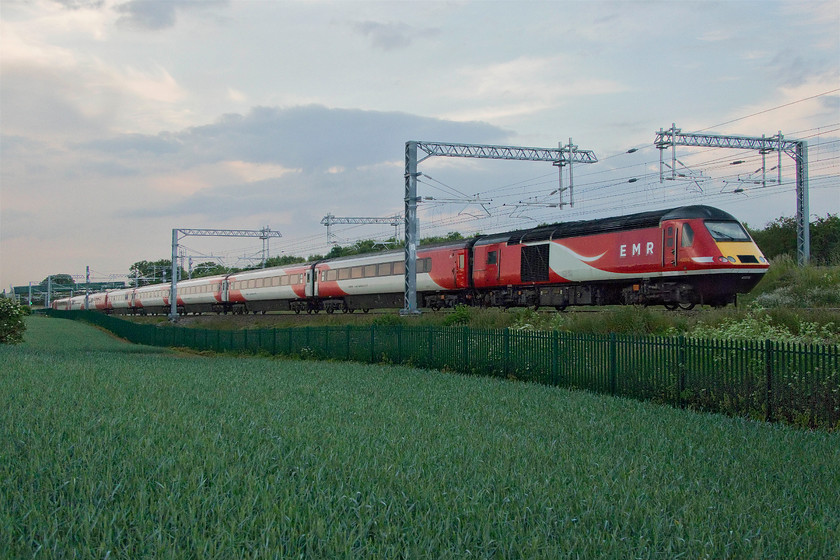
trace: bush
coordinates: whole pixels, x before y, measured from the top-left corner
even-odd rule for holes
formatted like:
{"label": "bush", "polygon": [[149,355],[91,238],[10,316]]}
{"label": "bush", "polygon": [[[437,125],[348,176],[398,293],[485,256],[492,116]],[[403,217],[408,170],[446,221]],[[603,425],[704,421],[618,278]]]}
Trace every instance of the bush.
{"label": "bush", "polygon": [[375,317],[371,322],[372,325],[394,327],[403,325],[403,321],[401,316],[397,314],[386,314]]}
{"label": "bush", "polygon": [[473,309],[465,305],[457,305],[453,313],[447,315],[443,322],[443,326],[469,325],[473,314]]}
{"label": "bush", "polygon": [[699,338],[709,338],[733,340],[755,340],[768,339],[778,342],[785,342],[834,344],[840,342],[840,328],[832,322],[821,324],[811,321],[806,321],[795,315],[784,315],[776,314],[776,316],[757,306],[752,306],[745,316],[725,318],[715,325],[708,325],[701,322],[685,334],[689,336]]}
{"label": "bush", "polygon": [[773,260],[767,273],[760,283],[752,293],[739,299],[743,303],[753,301],[765,308],[833,308],[840,307],[840,266],[819,266],[809,265],[801,268],[790,256],[782,256]]}
{"label": "bush", "polygon": [[0,298],[0,344],[16,344],[23,341],[23,334],[26,328],[24,321],[24,317],[27,313],[25,308],[13,300],[8,298]]}

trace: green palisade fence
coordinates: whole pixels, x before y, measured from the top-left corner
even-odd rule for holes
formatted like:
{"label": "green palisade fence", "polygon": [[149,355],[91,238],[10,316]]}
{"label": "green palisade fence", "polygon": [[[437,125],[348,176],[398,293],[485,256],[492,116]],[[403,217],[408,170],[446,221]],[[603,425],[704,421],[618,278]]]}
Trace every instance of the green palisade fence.
{"label": "green palisade fence", "polygon": [[98,325],[131,342],[155,346],[182,347],[218,352],[245,352],[374,363],[410,364],[417,367],[502,377],[659,402],[694,409],[832,430],[840,427],[840,346],[785,343],[769,341],[713,340],[670,337],[582,334],[558,332],[470,329],[466,327],[347,326],[233,330],[223,331],[137,323],[95,312],[48,311],[49,316],[82,320]]}

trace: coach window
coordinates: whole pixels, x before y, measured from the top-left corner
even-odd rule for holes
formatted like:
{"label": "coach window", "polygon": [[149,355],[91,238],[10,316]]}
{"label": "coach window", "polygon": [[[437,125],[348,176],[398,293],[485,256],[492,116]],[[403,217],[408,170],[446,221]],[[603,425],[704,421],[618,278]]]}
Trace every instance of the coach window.
{"label": "coach window", "polygon": [[693,243],[693,230],[689,224],[684,224],[682,228],[681,247],[691,247]]}
{"label": "coach window", "polygon": [[351,278],[355,279],[358,278],[362,278],[363,276],[363,269],[360,265],[356,267],[352,267],[351,270]]}
{"label": "coach window", "polygon": [[367,277],[375,277],[376,275],[376,265],[368,265],[364,267],[364,276]]}
{"label": "coach window", "polygon": [[341,280],[346,280],[350,278],[351,276],[351,270],[348,268],[343,268],[338,270],[338,279]]}
{"label": "coach window", "polygon": [[377,276],[391,276],[391,263],[384,263],[378,265]]}
{"label": "coach window", "polygon": [[487,264],[497,264],[497,251],[492,251],[488,252],[487,260]]}
{"label": "coach window", "polygon": [[405,273],[405,265],[404,261],[398,261],[393,263],[393,275],[404,275]]}

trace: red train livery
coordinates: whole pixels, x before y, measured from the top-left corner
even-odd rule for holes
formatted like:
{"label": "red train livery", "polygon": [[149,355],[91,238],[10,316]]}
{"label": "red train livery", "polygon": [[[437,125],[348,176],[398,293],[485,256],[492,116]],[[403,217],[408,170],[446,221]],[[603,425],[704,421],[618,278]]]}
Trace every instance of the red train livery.
{"label": "red train livery", "polygon": [[[740,223],[727,212],[708,206],[688,206],[602,219],[561,223],[418,248],[417,258],[417,289],[419,305],[434,309],[461,304],[498,307],[549,306],[561,310],[568,306],[630,304],[690,308],[697,304],[724,306],[756,285],[770,265]],[[398,308],[403,306],[405,266],[403,251],[397,250],[181,281],[177,283],[179,313],[225,312],[265,312],[271,310],[346,312],[376,308]],[[88,295],[88,307],[110,313],[169,313],[169,283]],[[85,295],[55,301],[52,307],[60,309],[84,309]]]}

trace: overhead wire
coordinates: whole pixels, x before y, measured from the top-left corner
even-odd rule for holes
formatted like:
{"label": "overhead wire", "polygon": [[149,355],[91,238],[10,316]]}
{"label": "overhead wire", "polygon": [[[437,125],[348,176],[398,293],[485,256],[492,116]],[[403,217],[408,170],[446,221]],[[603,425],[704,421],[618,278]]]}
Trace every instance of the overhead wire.
{"label": "overhead wire", "polygon": [[[760,165],[761,155],[752,150],[740,150],[719,155],[716,148],[699,148],[682,157],[694,169],[717,175],[702,177],[706,193],[673,188],[689,184],[672,181],[664,190],[659,179],[659,159],[645,159],[619,166],[576,167],[575,179],[576,199],[586,203],[586,209],[564,209],[564,219],[607,212],[615,208],[614,199],[621,198],[623,210],[647,206],[656,201],[677,203],[701,200],[713,203],[725,199],[732,202],[733,192],[723,190],[727,181],[733,184],[742,176],[744,184],[759,171],[749,168]],[[494,211],[493,215],[484,216],[451,212],[448,216],[438,210],[434,219],[430,218],[433,210],[418,206],[423,231],[432,234],[447,228],[466,226],[471,230],[483,229],[482,225],[492,223],[499,227],[521,225],[523,217],[512,217],[502,212],[509,212],[517,200],[547,200],[555,191],[558,172],[555,171],[483,189],[473,196],[493,197],[494,203],[487,205]],[[809,168],[814,172],[837,169],[839,157],[836,153],[840,139],[830,139],[809,145]],[[737,195],[745,200],[778,195],[795,189],[795,181],[785,179],[780,183],[767,177],[766,185],[748,184]],[[820,97],[840,92],[838,88],[722,122],[696,131],[703,132]],[[469,198],[462,190],[423,173],[417,182],[450,196]],[[329,245],[317,242],[319,235],[285,240],[283,244],[286,251],[318,250]],[[802,139],[822,138],[840,130],[838,122],[790,133]],[[658,149],[646,143],[600,158],[599,163]],[[533,220],[556,221],[556,209],[535,207],[528,208]],[[831,184],[822,184],[838,179],[837,173],[828,176],[812,175],[809,180],[813,189],[830,188]],[[642,193],[644,200],[628,202],[627,192]],[[355,231],[358,226],[350,226],[342,232]],[[617,178],[607,176],[622,172],[625,176]],[[730,167],[734,161],[742,161],[737,167]],[[732,168],[732,172],[720,174],[721,170]],[[766,173],[773,168],[768,160]]]}

